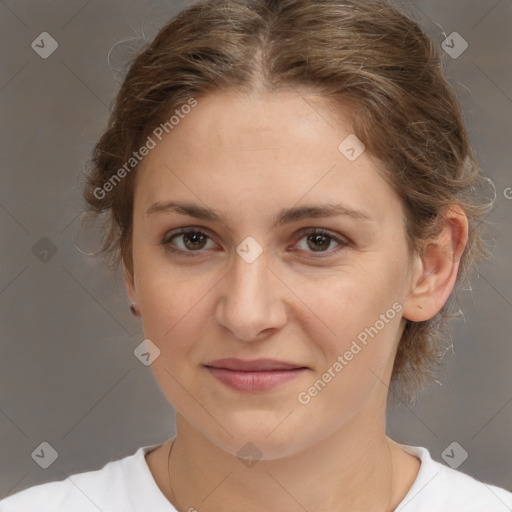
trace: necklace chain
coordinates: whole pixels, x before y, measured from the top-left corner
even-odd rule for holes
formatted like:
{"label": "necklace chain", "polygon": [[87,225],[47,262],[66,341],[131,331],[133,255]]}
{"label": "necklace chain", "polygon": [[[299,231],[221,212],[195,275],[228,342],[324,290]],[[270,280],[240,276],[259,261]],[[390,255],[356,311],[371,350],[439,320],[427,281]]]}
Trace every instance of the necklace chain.
{"label": "necklace chain", "polygon": [[170,473],[170,459],[172,451],[173,448],[176,440],[176,438],[172,441],[168,456],[168,478],[172,496],[174,501],[176,504],[178,511],[179,512],[180,512],[181,508],[178,503],[174,492],[171,480]]}
{"label": "necklace chain", "polygon": [[[168,471],[168,479],[171,492],[173,499],[176,504],[178,508],[178,512],[182,511],[181,510],[181,506],[179,506],[176,498],[172,484],[170,473],[170,459],[171,455],[176,439],[176,438],[172,441],[168,456],[168,463],[167,467]],[[391,470],[391,477],[389,497],[388,503],[383,512],[387,512],[391,503],[392,498],[393,482],[393,463],[391,453],[389,446],[389,442],[386,435],[386,445],[388,450],[390,462]]]}

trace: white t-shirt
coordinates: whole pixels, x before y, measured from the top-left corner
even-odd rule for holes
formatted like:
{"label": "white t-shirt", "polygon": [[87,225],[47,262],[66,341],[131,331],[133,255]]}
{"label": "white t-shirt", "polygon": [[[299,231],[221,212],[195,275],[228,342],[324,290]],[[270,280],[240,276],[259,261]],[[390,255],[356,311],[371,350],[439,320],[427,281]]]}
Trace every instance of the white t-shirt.
{"label": "white t-shirt", "polygon": [[[144,457],[146,453],[161,445],[149,445],[138,449],[134,454],[118,460],[107,463],[102,469],[74,474],[64,480],[36,485],[6,498],[0,502],[0,512],[99,512],[177,512],[160,490],[151,473]],[[421,460],[420,470],[413,485],[394,512],[512,512],[512,493],[499,487],[481,482],[459,471],[444,465],[432,459],[426,448],[399,444],[403,449]]]}

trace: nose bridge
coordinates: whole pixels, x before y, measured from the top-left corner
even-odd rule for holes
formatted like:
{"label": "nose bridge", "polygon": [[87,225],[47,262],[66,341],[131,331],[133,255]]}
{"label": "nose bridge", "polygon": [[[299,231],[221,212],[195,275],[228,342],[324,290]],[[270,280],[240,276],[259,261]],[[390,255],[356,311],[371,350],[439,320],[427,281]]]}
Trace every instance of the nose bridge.
{"label": "nose bridge", "polygon": [[[260,286],[264,286],[267,279],[266,273],[268,273],[267,264],[267,253],[262,251],[259,255],[255,256],[251,255],[252,248],[240,244],[233,262],[232,273],[233,284],[236,294],[247,294],[251,295],[258,294]],[[247,254],[239,254],[245,250]]]}
{"label": "nose bridge", "polygon": [[277,301],[275,283],[272,282],[271,273],[267,267],[268,263],[268,252],[253,240],[243,241],[237,248],[222,294],[217,313],[219,322],[231,330],[236,337],[248,341],[257,336],[260,331],[272,327],[276,327],[284,317],[279,313],[280,307]]}

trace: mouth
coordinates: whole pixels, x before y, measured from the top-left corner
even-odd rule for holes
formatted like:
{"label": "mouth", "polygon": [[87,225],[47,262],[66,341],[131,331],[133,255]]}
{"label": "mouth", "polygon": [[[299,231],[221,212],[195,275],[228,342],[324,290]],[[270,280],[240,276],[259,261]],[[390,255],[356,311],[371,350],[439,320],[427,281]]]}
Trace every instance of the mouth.
{"label": "mouth", "polygon": [[244,360],[230,358],[213,361],[204,365],[210,374],[227,386],[238,391],[251,392],[257,392],[266,391],[291,381],[310,368],[292,363],[270,359]]}

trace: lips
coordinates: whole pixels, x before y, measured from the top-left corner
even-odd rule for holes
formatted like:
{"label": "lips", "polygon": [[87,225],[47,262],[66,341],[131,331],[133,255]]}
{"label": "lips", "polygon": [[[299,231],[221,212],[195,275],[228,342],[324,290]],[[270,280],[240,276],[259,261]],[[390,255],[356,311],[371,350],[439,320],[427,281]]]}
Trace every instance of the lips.
{"label": "lips", "polygon": [[269,359],[245,360],[234,358],[227,358],[213,361],[204,365],[209,367],[225,369],[229,370],[254,372],[263,371],[267,371],[288,370],[300,368],[305,368],[304,366],[292,363]]}
{"label": "lips", "polygon": [[211,375],[228,387],[237,391],[250,392],[264,392],[291,381],[309,368],[292,363],[269,359],[261,359],[248,361],[234,358],[229,358],[212,361],[204,365]]}

